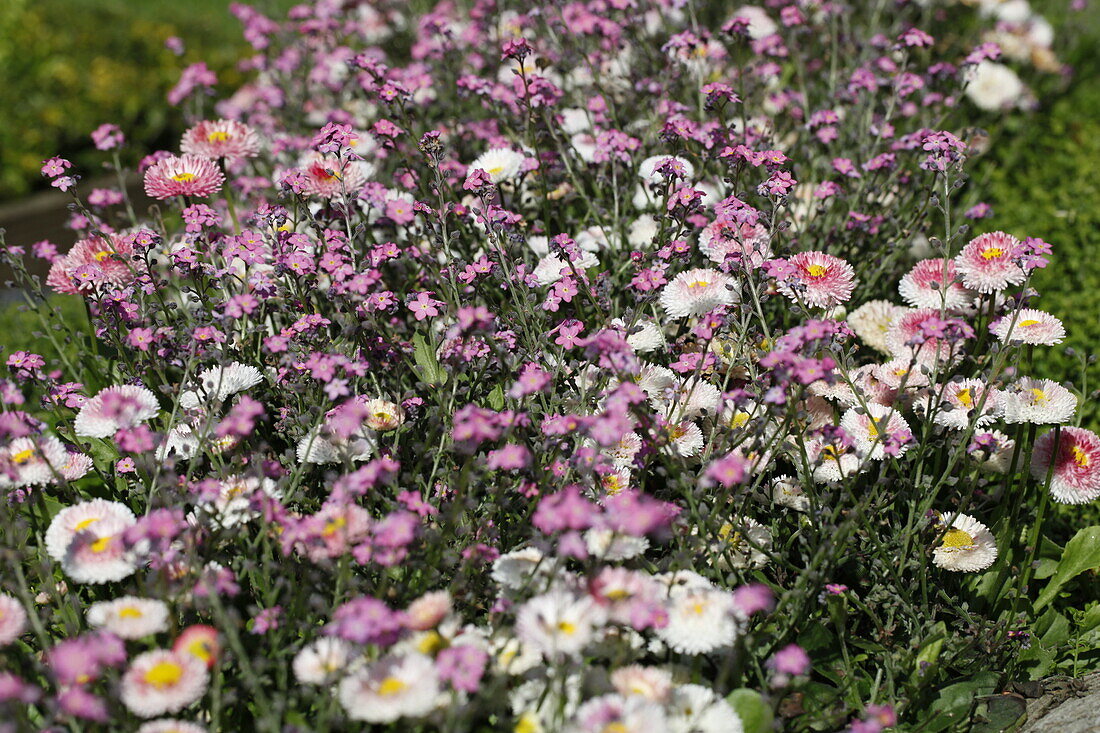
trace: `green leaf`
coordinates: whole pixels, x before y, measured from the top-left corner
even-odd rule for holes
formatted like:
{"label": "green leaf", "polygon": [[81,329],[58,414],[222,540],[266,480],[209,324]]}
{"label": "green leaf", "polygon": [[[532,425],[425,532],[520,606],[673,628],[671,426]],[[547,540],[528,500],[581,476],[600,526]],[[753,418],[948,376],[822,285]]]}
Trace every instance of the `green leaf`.
{"label": "green leaf", "polygon": [[1100,627],[1100,603],[1096,603],[1089,609],[1085,613],[1078,621],[1078,630],[1080,634],[1084,634]]}
{"label": "green leaf", "polygon": [[1027,704],[1022,696],[1011,694],[987,696],[981,700],[976,722],[971,729],[971,733],[999,733],[1014,729],[1018,721],[1025,715]]}
{"label": "green leaf", "polygon": [[499,411],[504,407],[505,401],[504,391],[502,387],[499,383],[490,394],[488,399],[490,406],[493,410]]}
{"label": "green leaf", "polygon": [[757,691],[746,688],[741,688],[731,692],[727,697],[727,701],[736,711],[742,722],[745,733],[771,733],[773,716],[771,709],[764,701]]}
{"label": "green leaf", "polygon": [[1072,579],[1082,573],[1100,567],[1100,526],[1091,526],[1079,530],[1067,544],[1060,560],[1056,571],[1036,602],[1035,611],[1042,609],[1054,599],[1061,588]]}
{"label": "green leaf", "polygon": [[992,672],[980,673],[969,679],[942,688],[938,698],[932,705],[932,714],[927,725],[922,726],[922,732],[931,733],[962,725],[975,697],[987,695],[993,692],[999,676]]}
{"label": "green leaf", "polygon": [[414,357],[421,380],[430,385],[441,386],[447,382],[447,375],[438,362],[435,352],[423,335],[418,333],[413,337]]}
{"label": "green leaf", "polygon": [[923,642],[916,656],[916,662],[910,680],[915,684],[919,684],[920,679],[927,676],[938,659],[947,636],[946,625],[941,621],[934,626],[930,635]]}

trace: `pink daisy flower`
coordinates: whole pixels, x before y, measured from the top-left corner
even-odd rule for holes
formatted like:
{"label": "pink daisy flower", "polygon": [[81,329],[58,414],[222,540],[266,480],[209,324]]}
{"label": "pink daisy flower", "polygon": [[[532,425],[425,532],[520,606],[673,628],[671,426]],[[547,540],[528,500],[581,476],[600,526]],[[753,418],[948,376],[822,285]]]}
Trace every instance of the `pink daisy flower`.
{"label": "pink daisy flower", "polygon": [[313,152],[303,158],[298,165],[303,176],[302,183],[303,193],[324,198],[332,198],[341,196],[346,192],[353,199],[366,182],[369,169],[366,164],[350,160],[341,160],[335,156]]}
{"label": "pink daisy flower", "polygon": [[906,303],[915,308],[945,308],[950,310],[964,308],[972,303],[975,295],[972,291],[968,290],[957,280],[955,261],[938,258],[921,260],[900,280],[899,291]]}
{"label": "pink daisy flower", "polygon": [[205,665],[194,657],[164,649],[158,649],[141,654],[134,658],[121,681],[121,698],[126,707],[139,716],[147,718],[170,712],[177,712],[198,700],[204,694],[208,680],[208,673]]}
{"label": "pink daisy flower", "polygon": [[135,385],[120,385],[103,389],[83,405],[75,420],[74,426],[76,434],[83,437],[105,438],[115,435],[120,429],[133,427],[156,416],[159,411],[159,404],[154,394],[148,389]]}
{"label": "pink daisy flower", "polygon": [[158,162],[146,170],[144,181],[146,194],[152,198],[163,200],[178,196],[207,197],[219,191],[224,181],[224,176],[212,160],[195,155],[186,154],[181,156],[170,156]]}
{"label": "pink daisy flower", "polygon": [[886,335],[886,344],[890,352],[895,358],[907,361],[915,356],[918,362],[928,365],[938,361],[942,362],[951,361],[961,351],[962,343],[952,343],[946,339],[929,335],[928,323],[936,326],[943,323],[940,310],[936,308],[920,308],[910,310],[895,318]]}
{"label": "pink daisy flower", "polygon": [[17,438],[0,450],[0,466],[4,469],[0,474],[0,487],[13,486],[43,485],[53,482],[65,464],[69,461],[68,452],[57,438],[50,436],[38,436]]}
{"label": "pink daisy flower", "polygon": [[107,238],[96,236],[78,241],[67,254],[54,261],[45,282],[57,293],[77,294],[102,285],[120,286],[132,281],[137,276],[129,257],[133,254],[133,238],[110,234]]}
{"label": "pink daisy flower", "polygon": [[[1045,481],[1049,471],[1051,475],[1050,489],[1051,495],[1057,502],[1069,504],[1084,504],[1100,498],[1100,437],[1086,429],[1074,427],[1063,427],[1060,431],[1052,430],[1035,441],[1031,464],[1031,473],[1038,481]],[[1057,453],[1055,454],[1055,442],[1057,442]]]}
{"label": "pink daisy flower", "polygon": [[7,646],[20,637],[25,629],[27,616],[22,604],[14,597],[0,593],[0,647]]}
{"label": "pink daisy flower", "polygon": [[742,263],[747,267],[758,268],[772,255],[767,229],[759,224],[751,225],[725,219],[718,219],[704,228],[699,236],[699,248],[711,261],[721,264],[729,257]]}
{"label": "pink daisy flower", "polygon": [[665,286],[660,295],[660,304],[670,318],[675,319],[704,314],[718,306],[733,304],[737,299],[734,293],[727,286],[733,282],[730,277],[712,269],[693,269],[681,273]]}
{"label": "pink daisy flower", "polygon": [[[868,459],[881,461],[885,456],[884,446],[888,436],[911,433],[909,425],[894,408],[871,403],[867,403],[867,413],[854,408],[845,411],[840,423],[845,432],[854,440],[857,450]],[[910,443],[902,443],[899,447],[896,455],[900,457],[910,448]]]}
{"label": "pink daisy flower", "polygon": [[181,151],[186,154],[215,159],[222,158],[233,158],[256,157],[260,151],[260,141],[256,132],[248,126],[235,120],[218,119],[214,121],[204,120],[185,132],[181,142]]}
{"label": "pink daisy flower", "polygon": [[1004,343],[1017,343],[1048,346],[1061,343],[1066,334],[1065,328],[1059,319],[1048,313],[1034,309],[1021,309],[1017,314],[1003,317],[996,322],[992,329],[997,338]]}
{"label": "pink daisy flower", "polygon": [[847,301],[851,296],[855,286],[854,270],[845,260],[819,251],[811,251],[797,254],[789,258],[789,264],[795,268],[793,280],[801,284],[802,288],[796,292],[787,282],[780,286],[781,292],[793,301],[801,301],[813,307],[832,307]]}
{"label": "pink daisy flower", "polygon": [[999,231],[978,236],[965,246],[955,259],[956,270],[960,276],[964,287],[982,293],[988,293],[1002,290],[1011,285],[1020,285],[1025,279],[1026,273],[1015,261],[1020,245],[1019,239]]}

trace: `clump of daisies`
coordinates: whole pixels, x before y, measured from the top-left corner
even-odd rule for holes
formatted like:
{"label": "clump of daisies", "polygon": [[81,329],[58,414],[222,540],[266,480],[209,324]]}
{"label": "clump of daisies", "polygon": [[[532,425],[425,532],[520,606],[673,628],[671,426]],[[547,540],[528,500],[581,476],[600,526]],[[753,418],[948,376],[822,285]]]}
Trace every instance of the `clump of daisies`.
{"label": "clump of daisies", "polygon": [[[957,209],[982,191],[965,173],[973,149],[961,131],[1026,102],[1034,71],[1052,66],[1050,33],[1022,3],[902,4],[772,2],[726,8],[719,3],[411,4],[376,0],[298,4],[282,19],[233,3],[254,53],[240,65],[246,82],[218,100],[216,73],[197,61],[168,95],[187,123],[165,151],[134,151],[109,123],[92,134],[121,181],[138,175],[156,208],[109,187],[72,198],[73,245],[12,242],[2,249],[60,351],[5,353],[0,385],[0,536],[0,716],[17,728],[165,731],[314,729],[735,732],[752,729],[769,710],[794,731],[920,726],[946,686],[992,669],[1005,679],[1045,676],[1058,650],[1029,655],[1020,640],[1038,631],[1036,565],[1054,503],[1079,506],[1100,499],[1100,438],[1077,422],[1084,394],[1033,367],[1068,334],[1030,285],[1053,248],[1020,232],[953,230]],[[54,294],[81,300],[87,320],[60,323],[43,304]],[[41,168],[54,187],[74,192],[79,172],[59,157]],[[1082,599],[1077,579],[1050,603],[1058,614]],[[963,723],[970,708],[936,711]]]}

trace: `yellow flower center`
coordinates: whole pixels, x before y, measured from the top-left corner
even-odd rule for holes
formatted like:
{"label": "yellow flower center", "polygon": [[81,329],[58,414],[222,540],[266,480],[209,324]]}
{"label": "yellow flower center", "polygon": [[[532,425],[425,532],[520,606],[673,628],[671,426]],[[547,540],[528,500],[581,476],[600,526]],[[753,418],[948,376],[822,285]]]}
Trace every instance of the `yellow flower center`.
{"label": "yellow flower center", "polygon": [[867,429],[868,435],[873,438],[876,438],[881,434],[878,428],[874,422],[868,422]]}
{"label": "yellow flower center", "polygon": [[691,605],[690,611],[696,615],[701,615],[705,612],[706,608],[706,604],[702,601],[698,601]]}
{"label": "yellow flower center", "polygon": [[192,180],[195,178],[195,174],[188,172],[183,172],[175,175],[171,176],[171,180],[178,182],[187,182]]}
{"label": "yellow flower center", "polygon": [[628,728],[624,723],[617,721],[605,725],[601,732],[602,733],[628,733]]}
{"label": "yellow flower center", "polygon": [[418,650],[425,655],[431,655],[445,647],[446,643],[443,637],[437,631],[431,631],[426,633],[417,645]]}
{"label": "yellow flower center", "polygon": [[140,618],[144,615],[141,610],[133,606],[128,606],[121,608],[118,612],[118,616],[121,618]]}
{"label": "yellow flower center", "polygon": [[514,729],[513,733],[542,733],[542,727],[537,718],[534,714],[529,712],[523,714],[518,721]]}
{"label": "yellow flower center", "polygon": [[1020,321],[1018,325],[1022,327],[1032,327],[1040,324],[1040,321],[1035,319],[1027,319]]}
{"label": "yellow flower center", "polygon": [[605,593],[605,598],[612,601],[621,601],[630,597],[630,593],[624,589],[615,589]]}
{"label": "yellow flower center", "polygon": [[20,465],[26,463],[34,456],[35,452],[34,448],[28,448],[15,454],[12,457],[13,462]]}
{"label": "yellow flower center", "polygon": [[111,253],[107,251],[101,251],[94,254],[93,257],[96,261],[101,262],[105,260],[109,257]]}
{"label": "yellow flower center", "polygon": [[576,625],[567,621],[560,621],[557,625],[557,630],[563,634],[570,636],[576,633],[577,629]]}
{"label": "yellow flower center", "polygon": [[97,538],[95,541],[91,543],[90,548],[94,553],[100,553],[105,551],[109,548],[112,538],[111,536]]}
{"label": "yellow flower center", "polygon": [[498,165],[490,168],[485,172],[489,173],[492,176],[498,175],[504,171],[504,167],[502,165]]}
{"label": "yellow flower center", "polygon": [[387,697],[397,695],[406,689],[408,685],[403,681],[394,677],[386,677],[381,683],[378,688],[378,694]]}
{"label": "yellow flower center", "polygon": [[346,526],[347,522],[345,517],[341,516],[337,516],[326,521],[325,526],[322,532],[323,536],[330,537]]}
{"label": "yellow flower center", "polygon": [[621,478],[615,474],[611,474],[603,478],[602,483],[604,490],[609,494],[614,495],[622,491],[625,486]]}
{"label": "yellow flower center", "polygon": [[1072,457],[1077,466],[1082,468],[1086,468],[1090,465],[1091,460],[1087,453],[1081,448],[1075,445],[1071,449]]}
{"label": "yellow flower center", "polygon": [[956,528],[952,528],[945,533],[941,547],[952,548],[965,548],[973,546],[975,542],[974,538],[966,532]]}
{"label": "yellow flower center", "polygon": [[990,260],[1002,257],[1006,253],[1003,249],[996,247],[990,247],[981,252],[981,257],[986,260]]}
{"label": "yellow flower center", "polygon": [[688,288],[704,288],[709,286],[711,282],[704,280],[700,279],[689,283],[687,285]]}
{"label": "yellow flower center", "polygon": [[144,678],[145,682],[150,685],[159,689],[168,688],[178,683],[182,677],[183,673],[182,667],[177,663],[170,661],[164,661],[158,663],[152,667],[145,673]]}
{"label": "yellow flower center", "polygon": [[207,664],[213,657],[214,649],[212,642],[208,639],[197,639],[186,645],[185,650],[187,653]]}
{"label": "yellow flower center", "polygon": [[1042,389],[1032,388],[1030,391],[1032,404],[1038,404],[1047,400],[1047,397],[1045,393]]}
{"label": "yellow flower center", "polygon": [[93,517],[80,521],[74,528],[74,532],[78,532],[84,530],[92,524],[100,520],[100,517]]}
{"label": "yellow flower center", "polygon": [[730,422],[730,428],[737,429],[742,427],[750,420],[750,414],[746,412],[740,411],[735,413]]}
{"label": "yellow flower center", "polygon": [[212,143],[217,142],[227,142],[230,138],[230,133],[223,131],[213,131],[208,136],[208,142]]}
{"label": "yellow flower center", "polygon": [[806,269],[809,276],[817,278],[826,274],[829,269],[825,266],[817,264],[811,264]]}
{"label": "yellow flower center", "polygon": [[956,393],[956,397],[959,403],[963,406],[969,408],[973,407],[974,401],[970,388],[963,388]]}

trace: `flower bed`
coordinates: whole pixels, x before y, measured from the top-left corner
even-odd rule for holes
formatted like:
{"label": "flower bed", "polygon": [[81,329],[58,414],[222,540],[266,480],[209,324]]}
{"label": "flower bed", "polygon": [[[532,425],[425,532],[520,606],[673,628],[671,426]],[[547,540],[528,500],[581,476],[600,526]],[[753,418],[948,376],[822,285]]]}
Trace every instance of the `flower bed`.
{"label": "flower bed", "polygon": [[[369,723],[397,730],[666,731],[962,729],[1018,719],[1024,704],[1009,683],[1095,665],[1098,607],[1081,575],[1100,565],[1100,527],[1084,527],[1062,548],[1043,536],[1051,504],[1084,505],[1100,497],[1100,437],[1074,424],[1081,395],[1031,370],[1032,355],[1065,339],[1063,323],[1038,308],[1031,276],[1055,259],[1042,239],[970,228],[989,208],[973,204],[965,167],[983,141],[966,124],[1032,103],[1027,81],[1057,68],[1047,24],[1023,4],[769,2],[765,8],[653,2],[530,3],[519,9],[484,1],[412,12],[399,2],[297,5],[283,22],[234,5],[256,54],[242,63],[256,78],[210,110],[206,67],[188,66],[171,95],[192,117],[177,150],[152,152],[140,164],[146,193],[161,203],[140,217],[122,190],[73,201],[81,240],[65,254],[41,241],[29,249],[51,267],[43,285],[28,275],[15,242],[5,249],[33,299],[66,292],[85,301],[92,332],[72,334],[84,350],[8,356],[1,421],[5,595],[0,595],[0,705],[25,726],[89,724],[144,731],[334,729]],[[57,189],[73,190],[73,165],[54,157],[41,170]],[[125,132],[106,124],[92,138],[115,163]]]}

